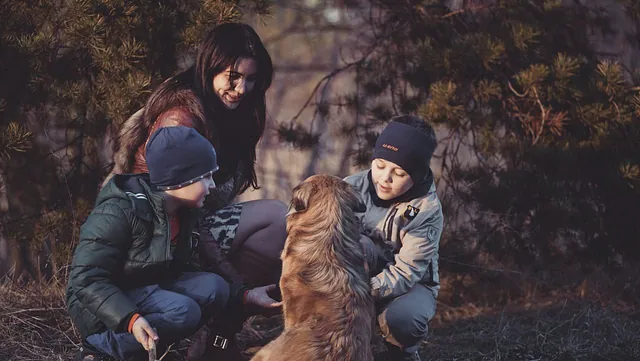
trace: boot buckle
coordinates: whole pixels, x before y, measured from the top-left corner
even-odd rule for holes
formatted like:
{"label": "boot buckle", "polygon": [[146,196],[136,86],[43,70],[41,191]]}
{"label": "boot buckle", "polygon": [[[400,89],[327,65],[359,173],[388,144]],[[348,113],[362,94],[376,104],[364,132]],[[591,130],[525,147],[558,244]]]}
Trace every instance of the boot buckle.
{"label": "boot buckle", "polygon": [[223,349],[223,350],[227,348],[228,340],[225,338],[218,335],[217,334],[214,338],[213,342],[213,346]]}

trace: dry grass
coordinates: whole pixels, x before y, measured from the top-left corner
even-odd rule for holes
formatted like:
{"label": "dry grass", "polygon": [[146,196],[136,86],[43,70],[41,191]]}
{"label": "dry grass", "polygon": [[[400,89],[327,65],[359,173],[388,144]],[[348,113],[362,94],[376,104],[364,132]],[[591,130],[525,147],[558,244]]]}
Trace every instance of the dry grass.
{"label": "dry grass", "polygon": [[[583,301],[565,300],[561,302],[548,302],[530,307],[514,304],[509,309],[478,308],[470,304],[458,308],[440,309],[438,317],[431,322],[430,336],[421,349],[423,360],[440,361],[450,360],[467,361],[540,361],[544,360],[555,361],[625,361],[640,360],[640,315],[626,311],[617,311]],[[256,317],[244,328],[242,336],[247,347],[246,352],[248,357],[281,331],[281,325],[271,319]],[[377,353],[376,360],[383,361],[380,351],[384,348],[378,334],[374,343],[374,349]]]}
{"label": "dry grass", "polygon": [[[562,298],[546,296],[542,299],[513,300],[505,307],[480,307],[471,303],[453,307],[440,303],[436,318],[431,322],[430,336],[421,349],[424,360],[440,361],[445,360],[470,361],[490,360],[501,361],[537,360],[562,361],[610,360],[615,361],[640,360],[640,315],[633,306],[617,303],[602,304],[576,297]],[[78,337],[70,322],[64,306],[64,289],[61,284],[54,283],[45,287],[0,287],[0,360],[7,361],[46,360],[71,360],[77,349]],[[267,318],[257,316],[251,318],[238,338],[247,359],[262,346],[277,336],[282,331],[282,316]],[[379,335],[373,345],[377,361],[384,361],[379,354],[383,347]]]}
{"label": "dry grass", "polygon": [[[548,360],[553,361],[594,360],[640,360],[640,319],[632,313],[614,310],[588,302],[564,300],[563,302],[548,302],[527,307],[515,305],[508,309],[476,309],[476,315],[472,317],[447,317],[446,312],[432,323],[433,332],[423,348],[425,358],[431,360]],[[475,308],[471,304],[465,308]]]}
{"label": "dry grass", "polygon": [[71,360],[73,354],[78,347],[79,337],[71,323],[64,305],[64,286],[55,282],[49,285],[40,287],[32,286],[23,287],[9,286],[0,286],[0,360],[24,361],[29,360]]}

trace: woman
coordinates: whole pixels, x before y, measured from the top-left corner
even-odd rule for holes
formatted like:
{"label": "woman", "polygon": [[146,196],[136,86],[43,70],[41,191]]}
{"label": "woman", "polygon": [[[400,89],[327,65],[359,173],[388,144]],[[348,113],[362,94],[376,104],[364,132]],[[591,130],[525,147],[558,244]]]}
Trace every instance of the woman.
{"label": "woman", "polygon": [[[191,359],[195,359],[204,353],[206,348],[223,354],[237,353],[233,344],[234,334],[241,329],[245,314],[243,304],[257,304],[262,309],[280,306],[266,294],[278,283],[281,266],[279,255],[286,237],[285,224],[286,206],[277,200],[265,200],[231,204],[236,196],[249,188],[258,188],[255,168],[257,143],[263,135],[266,119],[265,93],[271,84],[273,71],[271,58],[256,32],[248,24],[228,23],[217,26],[206,36],[197,53],[195,65],[167,80],[154,90],[144,107],[127,120],[120,131],[112,174],[148,172],[145,157],[145,145],[150,134],[160,127],[181,125],[194,128],[211,142],[218,152],[220,169],[214,176],[216,187],[205,204],[206,214],[200,223],[200,257],[205,268],[220,274],[233,284],[229,304],[229,320],[216,320],[214,329],[205,327],[197,333],[189,353]],[[209,348],[212,343],[219,347]]]}

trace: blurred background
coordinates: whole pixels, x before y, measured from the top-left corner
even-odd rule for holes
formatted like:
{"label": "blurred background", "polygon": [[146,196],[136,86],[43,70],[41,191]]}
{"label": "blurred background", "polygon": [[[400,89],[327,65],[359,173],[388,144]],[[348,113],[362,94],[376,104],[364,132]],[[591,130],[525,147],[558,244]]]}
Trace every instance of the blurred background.
{"label": "blurred background", "polygon": [[[441,243],[441,275],[443,282],[436,319],[430,325],[433,331],[423,350],[426,360],[640,360],[640,320],[637,314],[640,225],[640,2],[636,0],[394,0],[153,1],[143,0],[0,0],[0,295],[0,360],[65,359],[79,340],[64,311],[63,285],[80,226],[91,210],[100,183],[111,168],[115,134],[126,118],[142,106],[154,86],[192,63],[195,47],[207,29],[223,21],[245,21],[256,28],[274,60],[275,77],[268,94],[268,126],[258,150],[258,179],[261,189],[246,191],[238,200],[273,198],[288,202],[291,189],[306,177],[320,172],[343,176],[367,167],[376,135],[393,114],[417,113],[436,128],[439,145],[431,164],[445,212],[446,226]],[[245,331],[248,354],[279,332],[278,321],[254,320]]]}

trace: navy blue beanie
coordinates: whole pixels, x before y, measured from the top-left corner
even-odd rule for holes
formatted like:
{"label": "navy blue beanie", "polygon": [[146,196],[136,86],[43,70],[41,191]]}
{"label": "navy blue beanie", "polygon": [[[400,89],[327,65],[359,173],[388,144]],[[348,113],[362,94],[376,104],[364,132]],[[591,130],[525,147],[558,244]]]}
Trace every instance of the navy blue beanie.
{"label": "navy blue beanie", "polygon": [[152,185],[161,190],[169,190],[181,188],[198,181],[209,174],[218,170],[217,158],[215,150],[211,143],[194,129],[182,126],[160,127],[151,135],[146,146],[146,160]]}
{"label": "navy blue beanie", "polygon": [[395,163],[407,172],[415,183],[422,182],[425,178],[429,171],[430,160],[437,144],[435,138],[429,136],[418,129],[410,125],[391,120],[381,133],[377,139],[373,155],[373,159],[380,158]]}

